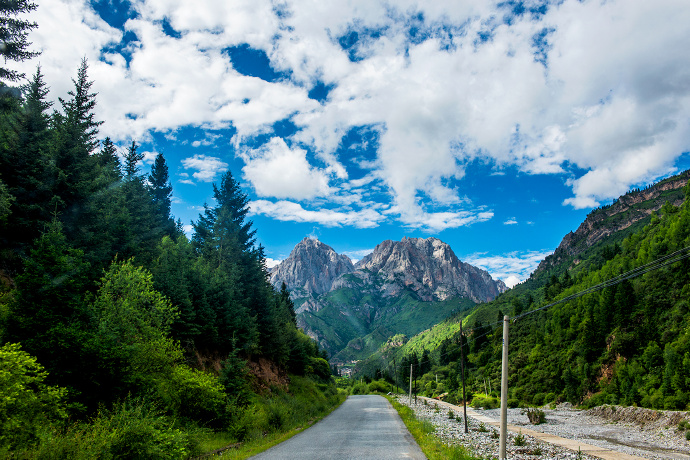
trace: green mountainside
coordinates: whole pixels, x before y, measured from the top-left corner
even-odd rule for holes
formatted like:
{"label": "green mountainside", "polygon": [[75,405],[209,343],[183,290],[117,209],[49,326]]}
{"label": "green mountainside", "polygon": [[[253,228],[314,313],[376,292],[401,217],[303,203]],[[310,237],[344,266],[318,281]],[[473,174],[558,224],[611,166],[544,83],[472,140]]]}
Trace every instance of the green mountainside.
{"label": "green mountainside", "polygon": [[350,287],[344,287],[331,292],[320,299],[322,306],[318,311],[306,311],[300,314],[300,320],[305,322],[309,330],[316,331],[318,341],[333,353],[331,361],[340,365],[368,357],[395,334],[414,335],[432,326],[458,311],[473,307],[475,303],[465,298],[453,298],[440,301],[421,301],[411,291],[394,297],[384,297],[371,292],[357,290]]}
{"label": "green mountainside", "polygon": [[271,282],[275,287],[285,286],[296,306],[297,324],[331,354],[333,362],[339,366],[349,366],[371,355],[391,337],[397,335],[412,336],[430,327],[454,313],[473,307],[475,303],[491,300],[506,289],[502,281],[494,281],[487,272],[459,260],[449,245],[435,238],[404,238],[400,241],[387,240],[381,243],[368,255],[353,265],[346,256],[339,255],[329,246],[315,239],[305,238],[295,246],[289,257],[274,268],[271,274]]}
{"label": "green mountainside", "polygon": [[[554,254],[546,258],[529,279],[501,295],[495,300],[456,314],[403,344],[385,346],[357,367],[359,374],[382,375],[406,385],[411,362],[414,366],[420,390],[430,395],[446,394],[450,400],[460,398],[460,320],[464,328],[467,385],[471,394],[484,393],[488,380],[495,393],[500,384],[503,315],[522,316],[510,324],[509,386],[510,404],[536,405],[554,401],[567,401],[588,405],[605,403],[643,406],[660,409],[686,409],[690,406],[690,262],[688,258],[690,242],[690,202],[685,199],[690,190],[687,171],[646,189],[631,192],[610,205],[593,211],[577,231],[567,236]],[[678,251],[676,262],[657,268],[654,262]],[[649,265],[652,269],[640,276],[616,278]],[[610,279],[621,281],[606,287],[577,295]]]}

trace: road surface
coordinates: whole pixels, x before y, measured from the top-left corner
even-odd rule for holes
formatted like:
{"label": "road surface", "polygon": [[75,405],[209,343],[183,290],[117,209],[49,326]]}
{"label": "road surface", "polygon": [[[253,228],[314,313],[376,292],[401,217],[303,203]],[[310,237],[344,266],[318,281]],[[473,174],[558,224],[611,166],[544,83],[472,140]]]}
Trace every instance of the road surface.
{"label": "road surface", "polygon": [[426,458],[416,442],[405,426],[395,410],[384,397],[371,395],[351,396],[337,409],[317,424],[287,440],[252,458],[258,460],[297,459],[304,460],[315,459],[346,459],[350,460],[365,459],[422,459]]}

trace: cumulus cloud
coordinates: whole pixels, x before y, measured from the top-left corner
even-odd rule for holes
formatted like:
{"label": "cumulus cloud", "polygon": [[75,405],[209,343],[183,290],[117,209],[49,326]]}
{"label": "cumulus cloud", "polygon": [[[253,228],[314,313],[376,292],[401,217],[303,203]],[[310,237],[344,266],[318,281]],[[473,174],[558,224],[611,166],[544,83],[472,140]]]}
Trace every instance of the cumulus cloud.
{"label": "cumulus cloud", "polygon": [[281,260],[277,260],[270,258],[265,258],[266,266],[268,269],[272,269],[274,267],[278,265],[283,261]]}
{"label": "cumulus cloud", "polygon": [[468,255],[463,257],[463,261],[479,267],[488,271],[494,279],[501,279],[508,287],[512,287],[528,278],[531,273],[537,268],[539,264],[546,256],[550,255],[553,251],[543,251],[512,252],[504,255],[496,256],[489,255],[485,253],[479,253]]}
{"label": "cumulus cloud", "polygon": [[197,154],[192,157],[184,159],[182,161],[183,166],[187,169],[197,170],[191,176],[198,180],[205,182],[213,182],[219,173],[227,172],[228,164],[216,157],[208,156],[201,154]]}
{"label": "cumulus cloud", "polygon": [[328,174],[311,166],[306,157],[307,153],[303,148],[289,148],[283,139],[275,137],[258,149],[246,152],[243,156],[246,164],[243,169],[244,177],[250,181],[258,196],[265,197],[286,198],[299,200],[310,199],[322,196],[328,196],[331,192]]}
{"label": "cumulus cloud", "polygon": [[377,226],[384,218],[380,213],[372,209],[366,209],[358,211],[347,211],[327,209],[308,210],[303,208],[301,204],[284,200],[276,202],[272,202],[267,200],[255,200],[250,203],[250,209],[253,214],[263,214],[278,220],[284,221],[301,222],[313,222],[328,227],[352,226],[358,228],[372,228]]}
{"label": "cumulus cloud", "polygon": [[[71,84],[63,75],[75,74],[81,58],[87,56],[98,97],[97,116],[107,121],[100,132],[115,139],[144,138],[152,132],[172,133],[184,125],[210,129],[231,127],[235,130],[234,145],[245,161],[244,174],[260,197],[300,201],[263,201],[260,207],[279,217],[329,223],[332,216],[346,216],[353,225],[374,225],[386,218],[394,218],[409,226],[437,230],[467,225],[491,218],[490,211],[476,211],[462,197],[467,164],[479,158],[499,168],[514,165],[527,174],[568,174],[572,195],[563,204],[578,208],[591,207],[671,171],[675,160],[690,148],[690,95],[689,74],[690,10],[682,0],[561,1],[549,4],[545,12],[516,15],[500,4],[485,2],[394,2],[353,1],[327,5],[304,0],[219,2],[207,0],[192,3],[179,0],[138,0],[131,5],[137,11],[121,30],[108,26],[85,0],[43,0],[33,19],[41,25],[29,37],[44,54],[38,59],[55,95],[65,96]],[[379,134],[374,157],[357,163],[386,188],[377,200],[393,203],[385,215],[376,211],[307,209],[318,198],[344,199],[349,176],[347,155],[340,148],[351,128],[369,126]],[[269,81],[240,73],[226,50],[243,44],[266,54],[272,67],[283,76]],[[201,154],[183,162],[197,180],[210,181],[220,169]],[[275,122],[288,119],[297,129],[283,139],[273,131]],[[309,99],[309,90],[319,81],[331,88],[324,100]],[[274,137],[265,147],[252,151],[256,136]],[[36,62],[9,64],[30,74]],[[166,23],[177,33],[167,34],[162,24]]]}

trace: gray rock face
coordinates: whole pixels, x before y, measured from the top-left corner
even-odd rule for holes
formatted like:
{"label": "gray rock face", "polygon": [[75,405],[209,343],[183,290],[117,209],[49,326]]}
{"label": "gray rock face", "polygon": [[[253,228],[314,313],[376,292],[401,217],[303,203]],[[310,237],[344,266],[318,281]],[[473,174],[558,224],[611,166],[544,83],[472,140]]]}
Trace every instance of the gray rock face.
{"label": "gray rock face", "polygon": [[354,267],[351,261],[347,256],[338,254],[329,246],[315,239],[304,238],[292,251],[289,257],[276,266],[271,273],[270,283],[278,290],[284,281],[293,298],[314,297],[329,292],[332,287],[333,281],[341,275],[354,271]]}
{"label": "gray rock face", "polygon": [[289,257],[276,267],[271,274],[271,284],[279,289],[282,282],[286,283],[293,299],[308,298],[298,310],[319,310],[319,302],[315,299],[320,295],[342,287],[349,287],[361,291],[374,292],[384,297],[394,297],[406,290],[411,290],[423,301],[443,300],[456,296],[466,297],[476,302],[490,301],[507,288],[503,282],[493,280],[488,272],[460,261],[449,246],[436,238],[404,238],[400,241],[384,241],[354,266],[346,256],[337,254],[333,249],[317,240],[305,238],[293,250]]}
{"label": "gray rock face", "polygon": [[[405,289],[413,290],[420,299],[425,301],[442,300],[456,296],[466,297],[476,302],[490,301],[507,288],[502,281],[494,281],[487,272],[471,265],[460,261],[448,245],[436,238],[404,238],[399,242],[387,240],[378,245],[372,253],[365,257],[356,264],[354,275],[365,281],[373,275],[381,282],[379,290],[385,296],[393,296]],[[341,283],[335,282],[334,287]]]}

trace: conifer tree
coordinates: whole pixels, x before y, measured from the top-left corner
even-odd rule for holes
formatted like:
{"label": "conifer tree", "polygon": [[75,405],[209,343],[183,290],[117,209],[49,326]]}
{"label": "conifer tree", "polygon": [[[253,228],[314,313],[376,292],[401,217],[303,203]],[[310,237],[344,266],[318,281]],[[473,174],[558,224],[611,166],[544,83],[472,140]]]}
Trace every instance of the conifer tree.
{"label": "conifer tree", "polygon": [[156,158],[149,174],[147,187],[151,196],[156,217],[160,226],[167,235],[172,236],[175,234],[175,224],[170,214],[171,206],[172,186],[169,181],[168,168],[163,155],[159,153]]}
{"label": "conifer tree", "polygon": [[[31,21],[24,19],[20,19],[19,15],[31,12],[37,8],[36,4],[26,0],[0,1],[0,44],[0,56],[4,59],[5,63],[9,60],[20,62],[36,56],[41,53],[37,52],[29,51],[28,48],[31,44],[26,37],[30,31],[38,26],[36,22]],[[0,67],[0,80],[17,81],[25,76],[20,72]]]}
{"label": "conifer tree", "polygon": [[54,191],[54,204],[62,214],[61,219],[65,224],[65,232],[70,236],[78,232],[81,224],[80,219],[84,218],[83,207],[88,196],[95,191],[97,174],[96,159],[91,156],[98,145],[97,136],[99,127],[103,122],[95,120],[96,93],[90,93],[93,82],[88,80],[88,62],[84,58],[79,69],[77,79],[73,80],[74,89],[68,93],[72,97],[68,100],[59,99],[65,115],[54,112],[52,121],[56,132],[56,140],[53,145],[55,162],[57,168]]}
{"label": "conifer tree", "polygon": [[133,139],[132,142],[125,155],[125,162],[124,169],[125,177],[129,180],[134,179],[137,175],[139,171],[139,167],[138,164],[143,160],[144,156],[143,154],[138,152],[138,146]]}
{"label": "conifer tree", "polygon": [[106,185],[109,185],[122,179],[121,165],[117,153],[117,149],[110,138],[111,137],[106,137],[102,143],[102,149],[95,155],[97,162],[101,169],[101,175]]}

